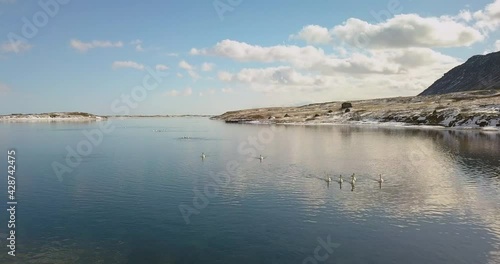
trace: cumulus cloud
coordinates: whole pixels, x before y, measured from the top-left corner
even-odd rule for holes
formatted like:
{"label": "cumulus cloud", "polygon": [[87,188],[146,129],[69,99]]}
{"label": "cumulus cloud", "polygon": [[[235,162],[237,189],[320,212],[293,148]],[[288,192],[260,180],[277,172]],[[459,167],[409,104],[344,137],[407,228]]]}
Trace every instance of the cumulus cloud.
{"label": "cumulus cloud", "polygon": [[175,90],[176,89],[170,90],[168,91],[163,94],[165,96],[175,97],[180,96],[188,96],[192,95],[193,92],[191,87],[187,87],[187,88],[181,91]]}
{"label": "cumulus cloud", "polygon": [[79,40],[73,38],[70,42],[70,46],[76,50],[80,52],[86,52],[91,49],[98,48],[119,48],[123,47],[123,43],[121,41],[115,42],[108,41],[94,40],[90,42],[83,42]]}
{"label": "cumulus cloud", "polygon": [[161,71],[165,71],[169,69],[169,67],[165,65],[161,64],[157,64],[155,67],[155,69]]}
{"label": "cumulus cloud", "polygon": [[196,68],[184,60],[181,60],[178,65],[180,68],[185,70],[191,78],[196,79],[197,79],[200,77],[196,71]]}
{"label": "cumulus cloud", "polygon": [[292,59],[298,63],[313,60],[318,60],[325,56],[325,54],[323,50],[312,46],[300,47],[292,45],[281,45],[268,47],[264,47],[256,45],[252,45],[242,42],[231,40],[223,40],[215,45],[214,47],[206,49],[196,49],[194,48],[189,52],[193,55],[205,55],[225,57],[238,61],[245,62],[249,62],[254,61],[270,63],[271,62],[285,62]]}
{"label": "cumulus cloud", "polygon": [[[329,75],[336,74],[340,72],[354,74],[380,73],[381,74],[396,74],[412,66],[417,67],[426,65],[418,62],[417,60],[426,60],[417,57],[424,55],[428,57],[426,62],[437,62],[441,60],[444,63],[455,63],[456,59],[447,56],[427,48],[411,48],[392,50],[373,50],[368,52],[368,55],[363,53],[353,53],[345,58],[340,58],[333,54],[327,54],[321,49],[310,46],[305,47],[291,46],[285,46],[281,45],[268,47],[255,46],[246,43],[229,40],[225,40],[216,44],[213,48],[198,50],[193,54],[200,54],[224,57],[243,62],[279,63],[286,63],[298,69],[315,71]],[[227,79],[229,75],[224,72],[218,72],[219,79]],[[404,61],[405,57],[409,61]]]}
{"label": "cumulus cloud", "polygon": [[5,53],[21,53],[30,50],[33,46],[30,44],[19,40],[17,41],[11,41],[5,42],[0,45],[0,52]]}
{"label": "cumulus cloud", "polygon": [[[233,86],[245,87],[255,91],[270,93],[286,92],[288,98],[295,96],[301,99],[306,95],[309,100],[326,101],[329,95],[334,100],[368,98],[401,95],[416,95],[429,86],[446,72],[464,61],[437,51],[436,48],[468,47],[489,38],[489,32],[477,26],[481,23],[487,23],[490,28],[500,26],[500,0],[496,0],[480,11],[461,10],[456,16],[449,15],[430,17],[425,17],[415,14],[402,14],[373,23],[354,18],[347,19],[344,23],[330,28],[318,25],[307,25],[298,32],[289,36],[290,39],[305,41],[305,45],[281,45],[261,46],[229,39],[223,40],[210,47],[194,48],[190,50],[190,55],[224,57],[240,63],[252,63],[252,67],[230,72],[222,70],[217,73],[218,80]],[[332,44],[332,52],[327,52],[316,45]],[[500,49],[500,40],[493,44]],[[260,69],[255,63],[263,64]],[[232,91],[227,88],[222,93]]]}
{"label": "cumulus cloud", "polygon": [[292,34],[289,38],[291,39],[295,39],[302,40],[309,44],[326,44],[331,42],[332,41],[332,37],[328,29],[324,27],[322,27],[318,25],[310,25],[306,26],[300,31],[296,34]]}
{"label": "cumulus cloud", "polygon": [[332,30],[333,34],[340,40],[352,46],[371,49],[401,48],[416,47],[454,47],[469,46],[477,42],[484,40],[484,36],[476,28],[458,22],[448,17],[431,17],[425,18],[415,14],[406,14],[402,15],[398,15],[384,22],[377,24],[371,24],[365,21],[354,18],[350,18],[342,25],[335,26]]}
{"label": "cumulus cloud", "polygon": [[133,61],[115,61],[114,63],[113,61],[112,67],[113,69],[126,68],[130,68],[142,71],[146,67],[143,65]]}
{"label": "cumulus cloud", "polygon": [[201,69],[203,70],[201,71],[207,72],[212,71],[215,66],[215,64],[211,63],[209,63],[205,62],[204,64],[203,62]]}

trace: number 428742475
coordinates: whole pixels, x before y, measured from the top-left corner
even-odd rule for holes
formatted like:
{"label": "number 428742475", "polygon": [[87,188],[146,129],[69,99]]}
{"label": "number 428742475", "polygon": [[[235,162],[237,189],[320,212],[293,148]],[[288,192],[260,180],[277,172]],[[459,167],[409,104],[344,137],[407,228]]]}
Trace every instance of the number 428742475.
{"label": "number 428742475", "polygon": [[8,171],[8,187],[9,199],[14,201],[15,197],[15,183],[16,161],[15,154],[16,154],[15,150],[9,150],[7,154],[8,154],[8,164],[9,162]]}

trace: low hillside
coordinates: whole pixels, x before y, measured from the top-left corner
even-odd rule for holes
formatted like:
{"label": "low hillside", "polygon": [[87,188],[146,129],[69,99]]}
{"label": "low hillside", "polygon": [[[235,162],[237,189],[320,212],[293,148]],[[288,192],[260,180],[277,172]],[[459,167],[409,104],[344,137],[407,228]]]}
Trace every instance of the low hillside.
{"label": "low hillside", "polygon": [[500,128],[500,91],[496,90],[476,91],[455,93],[440,95],[390,98],[344,102],[330,102],[307,105],[299,107],[279,107],[252,109],[228,112],[212,118],[232,123],[247,123],[251,122],[286,124],[339,124],[396,122],[413,125],[430,125],[448,127],[483,127]]}

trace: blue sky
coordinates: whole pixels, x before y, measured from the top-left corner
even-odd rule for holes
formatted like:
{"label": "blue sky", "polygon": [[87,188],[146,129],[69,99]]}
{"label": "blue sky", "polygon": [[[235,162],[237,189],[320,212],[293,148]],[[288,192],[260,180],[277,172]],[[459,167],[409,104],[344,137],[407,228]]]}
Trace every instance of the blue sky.
{"label": "blue sky", "polygon": [[[315,102],[415,95],[427,87],[444,73],[473,55],[496,51],[500,48],[500,1],[430,1],[403,0],[365,1],[265,1],[257,0],[173,1],[154,1],[0,0],[0,114],[63,111],[82,111],[100,114],[124,114],[115,106],[124,104],[122,95],[129,95],[142,84],[150,69],[161,73],[161,80],[138,101],[131,97],[135,107],[129,107],[129,114],[216,114],[231,110],[254,107],[296,105]],[[36,32],[27,32],[30,23]]]}

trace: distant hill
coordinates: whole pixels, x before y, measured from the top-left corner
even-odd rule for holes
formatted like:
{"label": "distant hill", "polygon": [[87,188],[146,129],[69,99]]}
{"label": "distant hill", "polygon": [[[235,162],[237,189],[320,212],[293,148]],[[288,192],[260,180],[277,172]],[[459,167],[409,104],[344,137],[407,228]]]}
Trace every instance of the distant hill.
{"label": "distant hill", "polygon": [[454,68],[447,73],[419,95],[434,95],[477,90],[483,90],[500,89],[500,52],[496,52],[485,55],[477,55],[470,58],[463,64]]}

